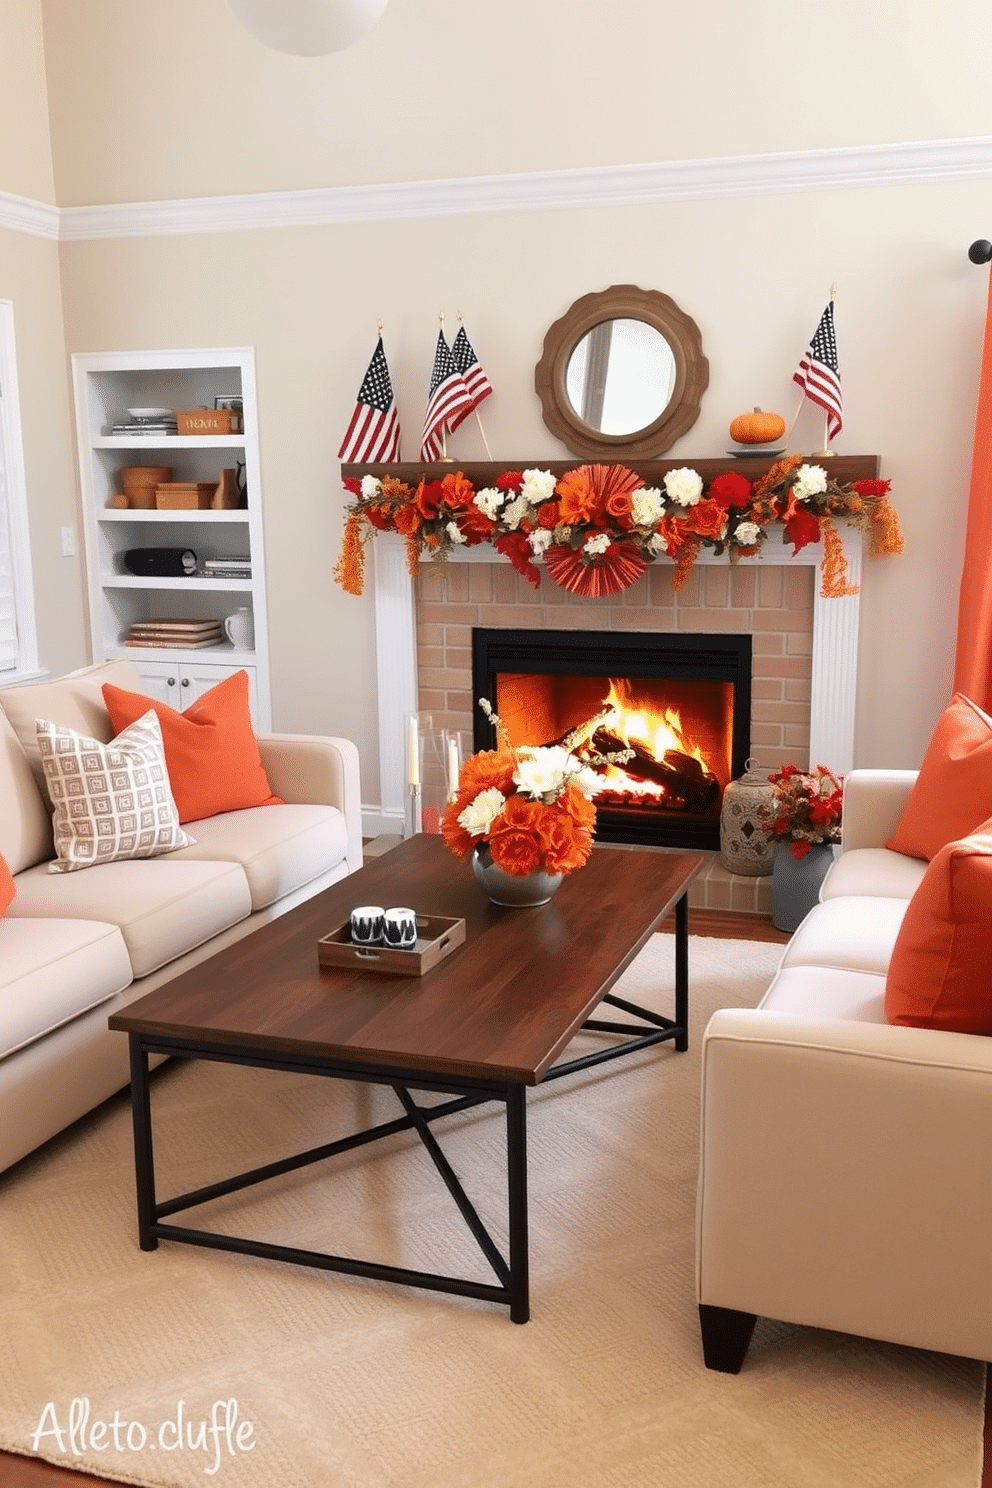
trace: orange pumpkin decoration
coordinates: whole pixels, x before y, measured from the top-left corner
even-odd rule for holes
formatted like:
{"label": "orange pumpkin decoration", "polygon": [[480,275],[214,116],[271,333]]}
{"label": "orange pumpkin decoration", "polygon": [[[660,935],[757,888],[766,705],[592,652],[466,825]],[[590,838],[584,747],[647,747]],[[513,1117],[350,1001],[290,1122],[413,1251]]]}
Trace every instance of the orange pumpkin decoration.
{"label": "orange pumpkin decoration", "polygon": [[786,432],[786,422],[780,415],[754,407],[753,412],[742,414],[733,420],[729,429],[730,436],[736,443],[747,444],[770,443],[780,438]]}

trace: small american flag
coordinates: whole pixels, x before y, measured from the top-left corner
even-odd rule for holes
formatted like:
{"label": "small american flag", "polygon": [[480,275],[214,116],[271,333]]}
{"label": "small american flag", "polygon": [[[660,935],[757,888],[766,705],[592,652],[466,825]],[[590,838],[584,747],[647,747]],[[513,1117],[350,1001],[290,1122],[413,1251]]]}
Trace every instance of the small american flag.
{"label": "small american flag", "polygon": [[471,412],[474,405],[467,388],[453,361],[451,350],[444,338],[443,332],[439,332],[437,342],[422,436],[421,458],[426,461],[436,461],[444,452],[443,434],[451,431]]}
{"label": "small american flag", "polygon": [[493,388],[462,326],[459,330],[452,345],[451,351],[454,364],[464,381],[472,401],[469,412],[474,411],[485,398],[492,394]]}
{"label": "small american flag", "polygon": [[400,426],[382,341],[381,334],[357,396],[357,402],[338,454],[341,461],[374,463],[399,460],[400,448]]}
{"label": "small american flag", "polygon": [[835,437],[842,427],[842,393],[834,321],[834,309],[832,298],[825,309],[812,339],[793,376],[793,380],[801,387],[806,397],[826,411],[828,439]]}

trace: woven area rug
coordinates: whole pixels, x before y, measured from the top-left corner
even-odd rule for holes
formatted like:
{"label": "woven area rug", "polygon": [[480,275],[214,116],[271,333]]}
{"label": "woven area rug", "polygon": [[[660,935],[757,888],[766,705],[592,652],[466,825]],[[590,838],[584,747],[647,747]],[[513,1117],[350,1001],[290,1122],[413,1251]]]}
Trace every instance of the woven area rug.
{"label": "woven area rug", "polygon": [[[972,1488],[979,1481],[984,1367],[974,1362],[761,1320],[741,1375],[721,1376],[703,1368],[692,1289],[700,1035],[716,1006],[755,1004],[773,974],[779,946],[695,938],[690,943],[692,1025],[690,1053],[656,1050],[549,1085],[529,1098],[532,1321],[518,1327],[496,1306],[175,1244],[144,1255],[136,1246],[129,1104],[120,1096],[0,1179],[0,1447],[131,1483],[176,1488],[212,1481],[249,1488],[533,1488],[827,1488]],[[261,1238],[491,1279],[418,1141],[406,1133],[324,1171],[314,1167],[212,1205],[202,1223]],[[395,1113],[391,1092],[221,1065],[171,1063],[156,1074],[153,1093],[161,1197]],[[435,1130],[477,1205],[501,1236],[505,1203],[501,1111],[493,1106],[444,1121]],[[672,1009],[672,937],[657,935],[625,975],[620,988],[637,1002]]]}

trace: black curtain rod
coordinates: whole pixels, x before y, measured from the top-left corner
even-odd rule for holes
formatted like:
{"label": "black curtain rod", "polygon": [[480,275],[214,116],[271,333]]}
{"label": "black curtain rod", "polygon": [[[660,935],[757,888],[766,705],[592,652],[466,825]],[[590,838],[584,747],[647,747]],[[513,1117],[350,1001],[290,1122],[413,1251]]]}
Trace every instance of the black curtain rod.
{"label": "black curtain rod", "polygon": [[970,245],[968,252],[969,259],[975,264],[983,264],[992,261],[992,243],[987,240],[977,240]]}

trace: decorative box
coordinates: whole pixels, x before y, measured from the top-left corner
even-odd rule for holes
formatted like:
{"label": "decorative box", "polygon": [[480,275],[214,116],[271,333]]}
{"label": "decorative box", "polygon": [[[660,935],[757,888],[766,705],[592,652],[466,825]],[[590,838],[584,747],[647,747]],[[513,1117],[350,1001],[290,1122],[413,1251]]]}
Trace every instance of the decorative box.
{"label": "decorative box", "polygon": [[184,482],[186,483],[163,483],[156,486],[156,507],[160,509],[210,509],[217,488],[215,483]]}
{"label": "decorative box", "polygon": [[176,412],[177,428],[178,435],[223,435],[242,432],[242,414],[238,411],[222,409],[218,410],[203,407],[191,410],[180,410]]}

